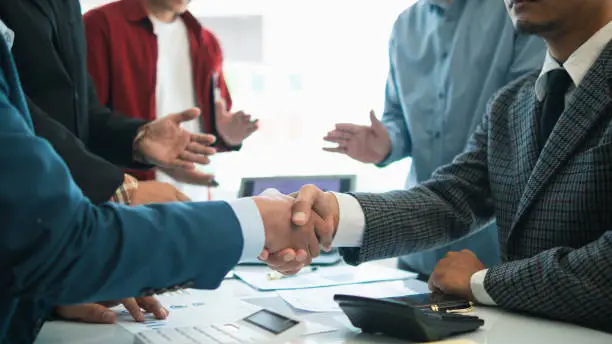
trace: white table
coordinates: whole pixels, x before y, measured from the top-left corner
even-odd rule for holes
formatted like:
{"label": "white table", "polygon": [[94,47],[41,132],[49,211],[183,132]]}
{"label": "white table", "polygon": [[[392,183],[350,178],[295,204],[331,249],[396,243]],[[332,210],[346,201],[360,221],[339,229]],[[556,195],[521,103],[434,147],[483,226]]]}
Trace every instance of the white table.
{"label": "white table", "polygon": [[[612,334],[603,333],[573,325],[509,313],[493,308],[477,307],[476,314],[485,320],[485,324],[479,331],[450,339],[445,343],[464,344],[534,344],[539,343],[572,344],[577,343],[612,344]],[[396,339],[361,334],[349,325],[348,319],[341,313],[312,313],[297,311],[290,307],[274,292],[262,293],[254,290],[238,280],[225,280],[219,289],[209,292],[218,297],[227,297],[246,298],[249,302],[281,312],[291,313],[303,319],[321,323],[328,326],[341,328],[335,332],[308,336],[292,343],[311,344],[318,343],[407,343]],[[134,344],[134,336],[117,325],[93,325],[58,321],[48,323],[44,326],[36,344]],[[418,292],[427,292],[426,284],[416,280],[407,280],[406,286]]]}

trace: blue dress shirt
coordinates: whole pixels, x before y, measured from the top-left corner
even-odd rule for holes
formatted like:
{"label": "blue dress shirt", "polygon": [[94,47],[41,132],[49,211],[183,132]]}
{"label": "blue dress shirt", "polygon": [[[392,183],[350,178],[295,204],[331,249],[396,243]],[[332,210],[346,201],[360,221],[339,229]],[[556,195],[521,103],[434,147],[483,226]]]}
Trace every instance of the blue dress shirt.
{"label": "blue dress shirt", "polygon": [[[448,163],[464,149],[469,136],[480,122],[488,101],[494,93],[514,79],[541,68],[546,51],[544,42],[539,37],[516,34],[502,0],[421,0],[402,13],[395,23],[390,41],[390,70],[387,83],[385,109],[382,120],[389,131],[393,148],[381,167],[409,156],[414,160],[405,186],[409,187],[428,179],[435,169]],[[449,250],[471,249],[488,267],[500,261],[496,228],[491,227],[453,244],[439,249],[413,254],[402,259],[412,269],[428,274],[432,271],[436,263]]]}

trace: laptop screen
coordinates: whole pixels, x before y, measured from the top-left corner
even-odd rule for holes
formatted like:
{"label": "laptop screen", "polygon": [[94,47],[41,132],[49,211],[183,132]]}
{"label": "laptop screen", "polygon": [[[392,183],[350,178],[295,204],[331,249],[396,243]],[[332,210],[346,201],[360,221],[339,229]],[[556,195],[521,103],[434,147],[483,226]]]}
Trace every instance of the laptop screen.
{"label": "laptop screen", "polygon": [[281,177],[259,178],[243,178],[240,197],[247,197],[260,194],[267,189],[272,188],[279,190],[282,194],[287,194],[298,191],[303,186],[307,184],[311,184],[315,185],[324,191],[343,192],[348,192],[353,191],[353,185],[354,177],[350,176],[315,176],[311,177]]}

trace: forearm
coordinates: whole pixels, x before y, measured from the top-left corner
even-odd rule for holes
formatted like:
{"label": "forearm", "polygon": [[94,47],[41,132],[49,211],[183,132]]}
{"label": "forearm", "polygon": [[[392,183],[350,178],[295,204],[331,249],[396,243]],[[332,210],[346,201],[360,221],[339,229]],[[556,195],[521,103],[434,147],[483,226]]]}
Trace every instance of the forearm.
{"label": "forearm", "polygon": [[378,167],[384,167],[396,161],[398,161],[411,155],[412,153],[412,141],[402,113],[398,111],[392,113],[386,112],[383,115],[382,121],[387,129],[391,143],[391,150],[388,155],[381,163],[377,164]]}
{"label": "forearm", "polygon": [[147,169],[153,167],[138,161],[137,157],[135,157],[134,142],[142,126],[148,123],[143,120],[130,118],[112,112],[104,108],[96,108],[90,111],[90,129],[88,147],[92,152],[106,159],[115,164],[126,168],[135,169]]}
{"label": "forearm", "polygon": [[[236,216],[228,204],[221,202],[157,205],[133,208],[109,204],[96,207],[87,200],[73,182],[68,171],[46,142],[34,137],[0,136],[0,158],[11,163],[11,170],[1,170],[0,189],[11,190],[15,182],[20,185],[20,193],[2,193],[0,203],[5,205],[0,212],[4,230],[0,231],[0,268],[5,276],[11,276],[0,288],[6,294],[18,297],[47,299],[56,304],[65,304],[121,298],[192,282],[194,287],[208,289],[217,287],[226,273],[239,259],[243,245],[241,228]],[[30,153],[24,155],[10,148],[16,145]]]}
{"label": "forearm", "polygon": [[89,133],[88,148],[94,153],[117,165],[127,168],[136,169],[147,169],[153,167],[139,162],[134,156],[134,141],[140,130],[148,121],[128,117],[112,111],[99,103],[96,90],[92,80],[89,76],[88,92],[89,108]]}
{"label": "forearm", "polygon": [[432,181],[430,186],[421,186],[405,191],[397,191],[381,194],[355,194],[365,217],[365,227],[359,248],[342,249],[345,260],[351,264],[359,264],[365,261],[394,257],[424,250],[453,241],[481,228],[483,224],[490,220],[493,215],[493,210],[484,199],[479,198],[471,200],[466,195],[466,189],[459,192],[453,187],[454,181]]}
{"label": "forearm", "polygon": [[484,286],[487,292],[498,305],[503,308],[563,320],[610,331],[612,327],[610,323],[612,316],[612,259],[612,231],[608,231],[600,239],[579,249],[564,248],[555,248],[541,253],[531,258],[507,263],[491,268],[487,273]]}

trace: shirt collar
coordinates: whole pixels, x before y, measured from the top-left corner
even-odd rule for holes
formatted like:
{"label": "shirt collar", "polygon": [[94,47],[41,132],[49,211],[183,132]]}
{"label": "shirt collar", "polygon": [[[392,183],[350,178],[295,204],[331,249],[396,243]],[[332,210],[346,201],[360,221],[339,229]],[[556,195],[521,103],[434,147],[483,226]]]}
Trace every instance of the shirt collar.
{"label": "shirt collar", "polygon": [[431,6],[439,8],[443,10],[447,10],[451,4],[454,0],[426,0]]}
{"label": "shirt collar", "polygon": [[0,20],[0,36],[2,36],[6,43],[9,49],[9,51],[12,47],[14,40],[15,35],[13,31],[8,28],[3,22],[4,21]]}
{"label": "shirt collar", "polygon": [[[127,20],[138,22],[145,20],[148,21],[151,26],[151,30],[153,30],[152,24],[150,20],[149,15],[141,1],[142,0],[122,0],[123,11],[125,15]],[[202,27],[198,20],[188,11],[180,15],[186,25],[187,29],[193,33],[198,40],[201,36]]]}
{"label": "shirt collar", "polygon": [[549,51],[547,51],[545,59],[541,73],[536,81],[535,88],[536,95],[538,100],[542,101],[544,97],[546,88],[547,73],[553,70],[564,68],[570,76],[575,87],[578,87],[589,70],[603,51],[608,43],[612,40],[612,21],[598,31],[575,51],[570,56],[562,66],[551,56]]}

